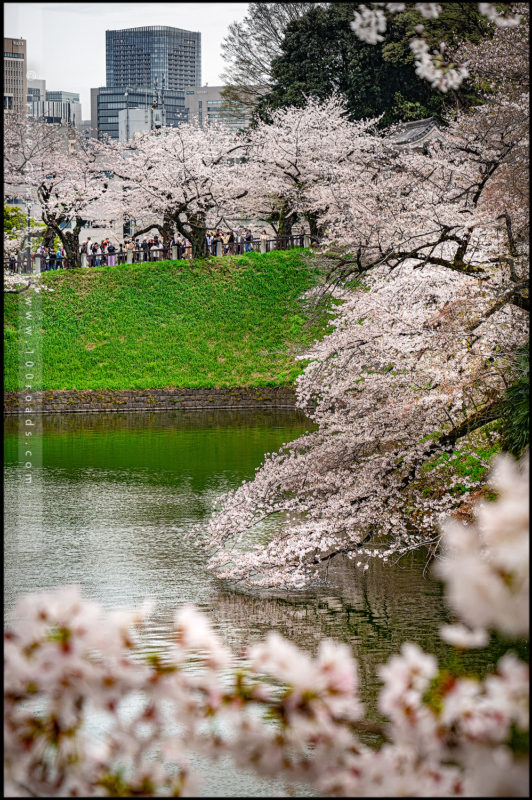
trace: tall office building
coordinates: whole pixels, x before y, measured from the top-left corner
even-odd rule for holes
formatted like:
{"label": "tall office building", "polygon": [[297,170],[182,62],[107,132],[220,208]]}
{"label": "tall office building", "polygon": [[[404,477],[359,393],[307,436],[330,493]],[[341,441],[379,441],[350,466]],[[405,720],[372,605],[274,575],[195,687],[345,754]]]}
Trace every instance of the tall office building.
{"label": "tall office building", "polygon": [[151,26],[121,30],[106,30],[106,84],[108,88],[127,87],[152,87],[156,85],[160,88],[183,91],[186,85],[201,85],[201,34],[167,26]]}
{"label": "tall office building", "polygon": [[27,63],[26,40],[22,39],[4,38],[4,110],[25,116],[27,105]]}
{"label": "tall office building", "polygon": [[91,91],[91,110],[92,128],[96,125],[99,137],[107,135],[115,139],[119,138],[119,112],[131,108],[150,109],[155,99],[158,106],[163,108],[167,126],[176,126],[186,119],[184,96],[184,86],[201,83],[201,34],[164,26],[151,26],[124,30],[106,31],[106,86]]}

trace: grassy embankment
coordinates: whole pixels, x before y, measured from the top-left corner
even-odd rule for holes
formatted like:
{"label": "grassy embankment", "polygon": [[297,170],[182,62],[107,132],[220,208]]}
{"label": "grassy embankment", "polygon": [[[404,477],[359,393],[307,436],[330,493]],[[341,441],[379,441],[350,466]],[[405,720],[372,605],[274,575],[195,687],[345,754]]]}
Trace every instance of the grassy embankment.
{"label": "grassy embankment", "polygon": [[[325,330],[328,316],[324,313],[310,324],[301,295],[318,281],[318,272],[300,250],[249,255],[198,262],[191,268],[188,262],[164,262],[51,272],[41,276],[41,282],[54,291],[43,291],[38,295],[42,325],[42,389],[60,389],[115,389],[277,386],[290,385],[305,366],[294,358]],[[19,309],[28,293],[5,295],[5,391],[20,391],[18,350],[21,331]]]}

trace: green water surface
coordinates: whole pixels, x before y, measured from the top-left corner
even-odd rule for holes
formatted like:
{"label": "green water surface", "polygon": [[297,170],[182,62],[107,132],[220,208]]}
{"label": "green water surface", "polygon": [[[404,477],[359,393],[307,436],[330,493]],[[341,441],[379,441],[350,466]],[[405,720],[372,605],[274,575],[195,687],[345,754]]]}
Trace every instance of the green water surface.
{"label": "green water surface", "polygon": [[[379,719],[375,704],[379,685],[375,667],[397,653],[404,641],[413,641],[445,660],[453,653],[438,637],[438,626],[450,618],[443,601],[443,587],[431,578],[423,554],[411,555],[393,566],[376,563],[365,573],[358,572],[349,561],[337,559],[331,563],[328,584],[300,593],[245,591],[213,577],[205,568],[205,555],[186,537],[192,526],[206,521],[219,494],[252,477],[264,455],[312,427],[303,415],[291,411],[251,412],[207,411],[207,412],[64,414],[37,418],[29,457],[24,425],[16,416],[5,419],[5,614],[9,616],[19,595],[71,583],[81,584],[84,595],[110,608],[139,605],[147,595],[157,600],[146,647],[166,648],[175,608],[190,601],[209,614],[221,637],[237,651],[274,629],[298,645],[315,652],[321,638],[329,637],[349,643],[358,659],[363,698],[373,719]],[[280,788],[235,769],[225,761],[213,766],[203,766],[205,796],[270,796]],[[497,655],[494,650],[481,654],[468,653],[469,666],[485,668]]]}

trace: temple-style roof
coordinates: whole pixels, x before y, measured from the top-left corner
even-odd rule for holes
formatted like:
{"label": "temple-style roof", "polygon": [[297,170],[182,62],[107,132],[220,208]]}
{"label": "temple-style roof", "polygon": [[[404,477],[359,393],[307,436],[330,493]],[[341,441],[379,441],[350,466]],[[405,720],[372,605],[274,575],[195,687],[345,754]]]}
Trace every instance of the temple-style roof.
{"label": "temple-style roof", "polygon": [[430,117],[422,120],[417,120],[400,124],[395,132],[389,138],[390,141],[399,145],[416,145],[421,144],[428,138],[439,130],[436,117]]}

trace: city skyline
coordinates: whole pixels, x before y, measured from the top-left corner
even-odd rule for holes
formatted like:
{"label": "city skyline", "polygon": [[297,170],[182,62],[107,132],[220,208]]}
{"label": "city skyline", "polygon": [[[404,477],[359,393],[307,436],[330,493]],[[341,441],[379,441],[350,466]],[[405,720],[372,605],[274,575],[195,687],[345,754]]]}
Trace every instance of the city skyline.
{"label": "city skyline", "polygon": [[[153,3],[149,4],[95,3],[5,3],[4,8],[4,21],[5,35],[14,38],[22,37],[27,40],[28,71],[32,77],[45,79],[51,90],[75,91],[80,93],[84,119],[90,119],[90,89],[106,85],[105,30],[158,25],[164,25],[200,32],[202,40],[202,84],[220,85],[224,64],[221,54],[221,43],[231,22],[244,19],[248,3]],[[83,31],[82,37],[77,33]]]}

